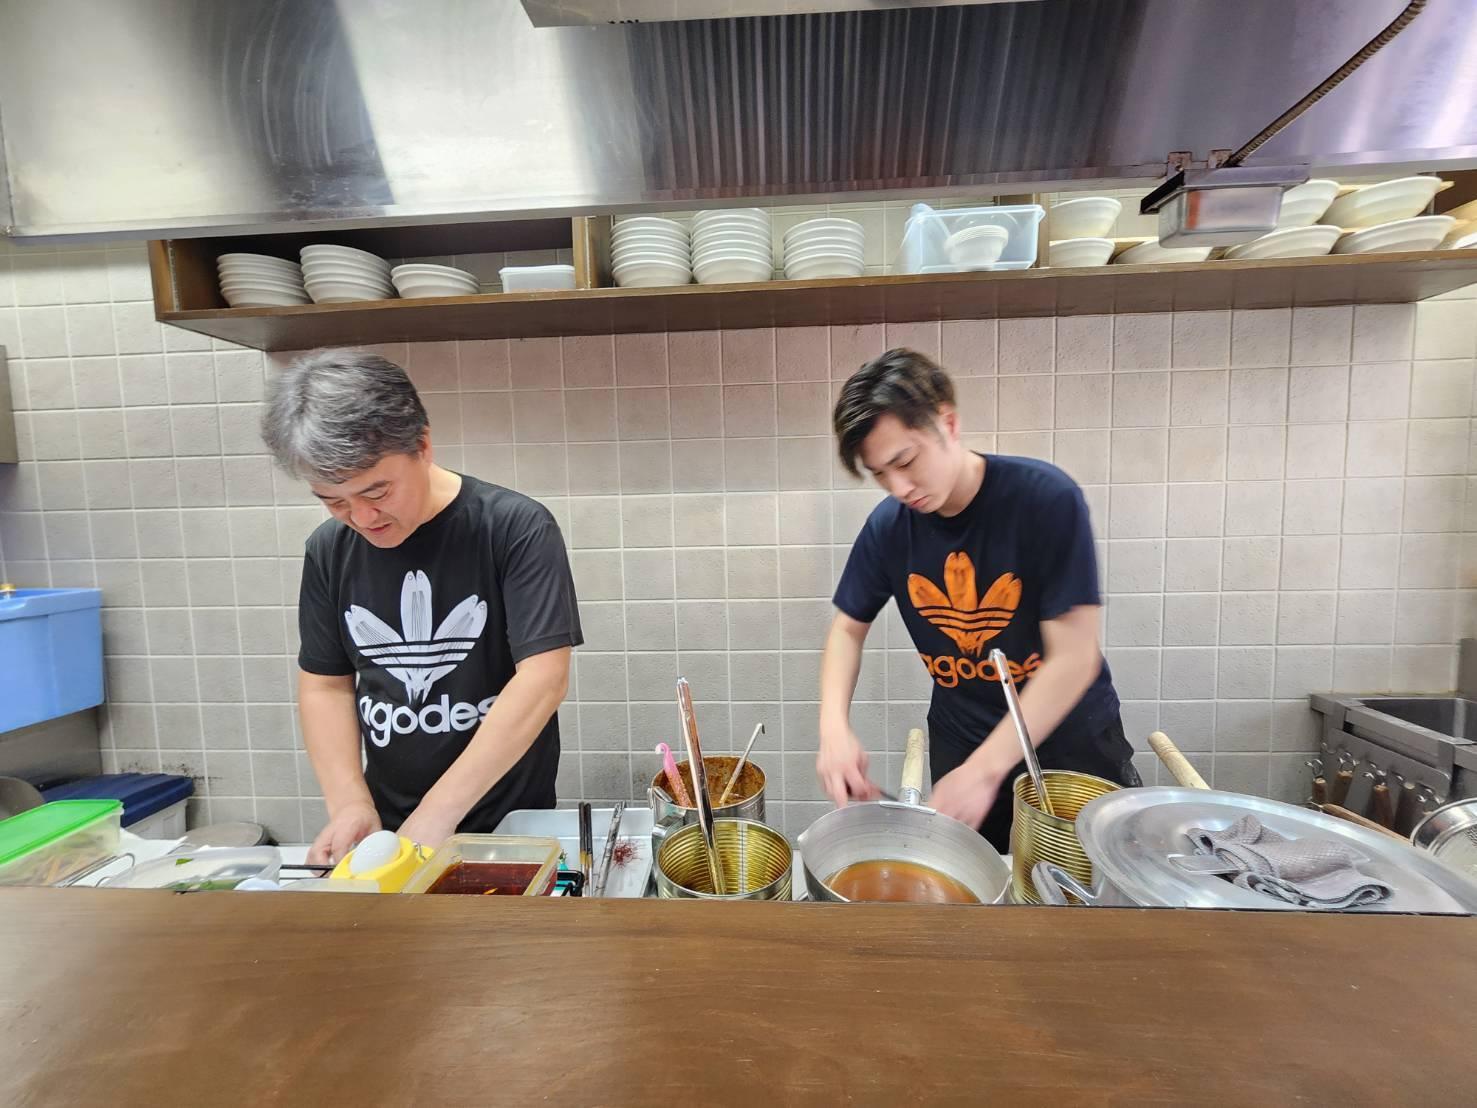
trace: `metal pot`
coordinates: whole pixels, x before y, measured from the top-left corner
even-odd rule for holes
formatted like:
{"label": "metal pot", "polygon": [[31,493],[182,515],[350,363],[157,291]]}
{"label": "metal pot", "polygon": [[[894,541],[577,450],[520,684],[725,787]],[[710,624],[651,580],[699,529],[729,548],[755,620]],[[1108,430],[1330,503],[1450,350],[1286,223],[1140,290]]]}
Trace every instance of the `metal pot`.
{"label": "metal pot", "polygon": [[723,895],[714,894],[701,827],[693,823],[669,834],[657,852],[655,874],[659,897],[672,899],[757,900],[790,900],[794,851],[785,836],[764,824],[747,820],[728,819],[714,821],[714,840],[723,874],[725,889],[737,890]]}
{"label": "metal pot", "polygon": [[807,891],[814,900],[845,902],[847,898],[827,886],[826,879],[857,862],[885,860],[913,862],[932,868],[963,884],[984,904],[1000,903],[1010,887],[1010,869],[996,850],[974,829],[918,804],[922,783],[923,733],[917,729],[909,734],[899,800],[857,803],[833,810],[817,820],[797,838]]}
{"label": "metal pot", "polygon": [[[763,823],[765,819],[765,798],[766,777],[762,769],[751,760],[745,762],[735,793],[741,798],[722,807],[713,807],[713,818],[747,820]],[[650,783],[648,790],[653,819],[652,840],[658,845],[668,836],[685,826],[698,824],[697,808],[678,805],[666,790],[666,772],[659,770]],[[739,760],[737,756],[703,756],[703,763],[714,798],[721,793]],[[690,783],[691,777],[687,770],[688,762],[678,762],[678,770]]]}
{"label": "metal pot", "polygon": [[1077,816],[1077,834],[1094,868],[1090,886],[1078,881],[1053,864],[1038,864],[1031,871],[1038,895],[1048,904],[1064,904],[1067,892],[1089,905],[1303,911],[1307,909],[1239,887],[1214,875],[1188,873],[1173,859],[1192,852],[1187,832],[1190,827],[1226,828],[1250,813],[1268,828],[1290,839],[1313,837],[1343,840],[1366,857],[1360,868],[1390,885],[1394,893],[1382,902],[1348,911],[1453,914],[1477,914],[1477,882],[1389,835],[1368,830],[1303,807],[1247,795],[1214,790],[1164,786],[1126,789],[1093,799]]}
{"label": "metal pot", "polygon": [[1477,797],[1450,802],[1433,810],[1417,823],[1410,835],[1411,845],[1428,851],[1443,862],[1471,876],[1477,876]]}

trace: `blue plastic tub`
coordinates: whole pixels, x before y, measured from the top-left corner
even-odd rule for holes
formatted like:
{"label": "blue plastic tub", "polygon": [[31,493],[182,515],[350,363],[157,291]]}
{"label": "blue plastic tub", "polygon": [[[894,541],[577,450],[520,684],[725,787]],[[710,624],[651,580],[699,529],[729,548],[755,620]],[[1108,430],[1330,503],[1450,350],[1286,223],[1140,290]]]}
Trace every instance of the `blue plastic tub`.
{"label": "blue plastic tub", "polygon": [[0,732],[9,731],[99,705],[103,700],[103,660],[100,612],[101,592],[96,589],[22,589],[0,596],[0,706]]}

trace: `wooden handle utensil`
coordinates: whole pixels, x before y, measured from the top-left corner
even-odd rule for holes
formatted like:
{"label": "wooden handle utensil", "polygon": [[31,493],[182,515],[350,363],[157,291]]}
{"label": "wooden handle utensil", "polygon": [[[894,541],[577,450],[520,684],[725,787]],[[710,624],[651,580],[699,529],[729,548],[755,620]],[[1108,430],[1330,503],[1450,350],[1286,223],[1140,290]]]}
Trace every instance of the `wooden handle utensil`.
{"label": "wooden handle utensil", "polygon": [[1325,804],[1320,808],[1323,813],[1375,832],[1381,833],[1397,839],[1401,841],[1405,841],[1404,837],[1386,827],[1379,824],[1339,805],[1333,804]]}
{"label": "wooden handle utensil", "polygon": [[902,803],[917,805],[921,803],[923,783],[923,765],[925,744],[924,731],[915,728],[910,730],[907,736],[898,797]]}
{"label": "wooden handle utensil", "polygon": [[1209,785],[1205,781],[1164,732],[1156,731],[1149,736],[1148,741],[1151,748],[1179,784],[1184,787],[1199,789],[1208,789]]}

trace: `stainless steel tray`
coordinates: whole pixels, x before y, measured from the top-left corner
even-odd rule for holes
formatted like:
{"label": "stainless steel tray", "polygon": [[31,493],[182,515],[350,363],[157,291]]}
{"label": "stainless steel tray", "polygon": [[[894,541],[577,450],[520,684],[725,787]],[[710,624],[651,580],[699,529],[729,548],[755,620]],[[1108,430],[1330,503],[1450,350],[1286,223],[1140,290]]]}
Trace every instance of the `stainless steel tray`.
{"label": "stainless steel tray", "polygon": [[[639,898],[647,895],[653,864],[652,839],[653,817],[650,807],[627,807],[623,810],[619,839],[631,844],[637,853],[623,867],[614,865],[605,889],[605,896],[616,898]],[[517,810],[509,813],[496,829],[497,834],[520,835],[558,838],[567,860],[565,868],[577,869],[579,855],[578,812],[574,809],[549,809],[545,810]],[[592,814],[594,853],[597,866],[602,856],[613,808],[596,808]]]}
{"label": "stainless steel tray", "polygon": [[1403,842],[1308,809],[1266,799],[1219,791],[1172,787],[1129,788],[1094,799],[1077,816],[1077,833],[1097,873],[1142,906],[1307,910],[1234,886],[1218,877],[1189,874],[1174,863],[1173,856],[1193,853],[1187,830],[1192,827],[1222,829],[1251,813],[1264,825],[1290,839],[1317,837],[1339,839],[1358,849],[1367,858],[1358,868],[1391,884],[1395,893],[1383,903],[1351,911],[1471,914],[1477,911],[1477,882]]}

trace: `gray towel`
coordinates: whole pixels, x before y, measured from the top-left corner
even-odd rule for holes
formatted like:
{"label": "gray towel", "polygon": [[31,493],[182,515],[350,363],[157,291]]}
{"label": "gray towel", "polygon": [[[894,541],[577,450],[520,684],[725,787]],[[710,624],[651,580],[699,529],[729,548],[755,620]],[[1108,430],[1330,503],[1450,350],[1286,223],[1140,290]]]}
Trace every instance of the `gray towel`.
{"label": "gray towel", "polygon": [[1234,884],[1302,907],[1337,909],[1371,905],[1390,897],[1393,890],[1388,884],[1363,873],[1356,867],[1368,858],[1342,841],[1315,837],[1291,840],[1261,825],[1254,815],[1247,815],[1225,830],[1192,828],[1187,832],[1199,856],[1176,859],[1182,867],[1193,872],[1221,874],[1230,877]]}

